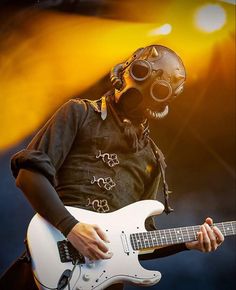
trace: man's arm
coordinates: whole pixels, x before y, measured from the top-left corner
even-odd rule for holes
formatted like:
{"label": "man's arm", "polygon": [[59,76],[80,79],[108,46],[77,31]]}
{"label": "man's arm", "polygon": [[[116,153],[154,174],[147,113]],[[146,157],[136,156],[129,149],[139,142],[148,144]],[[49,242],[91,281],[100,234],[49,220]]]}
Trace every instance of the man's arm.
{"label": "man's arm", "polygon": [[108,248],[104,242],[108,242],[105,233],[96,225],[92,225],[77,221],[68,211],[63,204],[54,188],[46,177],[40,173],[29,170],[21,169],[16,180],[16,185],[22,190],[36,212],[37,212],[65,235],[72,244],[85,256],[93,260],[100,259],[107,259],[111,257],[111,253],[108,253]]}

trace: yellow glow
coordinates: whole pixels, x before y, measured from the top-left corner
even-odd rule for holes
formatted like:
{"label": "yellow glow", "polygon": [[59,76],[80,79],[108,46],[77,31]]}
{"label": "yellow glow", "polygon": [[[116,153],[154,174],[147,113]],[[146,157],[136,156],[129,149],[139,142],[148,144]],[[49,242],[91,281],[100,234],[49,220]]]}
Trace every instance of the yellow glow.
{"label": "yellow glow", "polygon": [[[134,19],[138,14],[139,22],[125,22],[93,17],[82,17],[77,15],[40,11],[29,11],[19,13],[7,22],[7,38],[0,34],[0,109],[0,151],[14,145],[39,128],[58,106],[71,97],[78,96],[81,92],[89,87],[110,71],[111,67],[129,57],[137,48],[156,43],[170,47],[180,55],[187,69],[187,83],[198,81],[209,73],[209,65],[215,45],[224,43],[225,39],[229,39],[235,32],[235,6],[224,3],[221,4],[227,14],[227,21],[222,29],[210,34],[202,33],[193,24],[193,19],[200,1],[183,1],[184,7],[179,4],[180,0],[153,2],[149,9],[151,22],[147,23],[148,13],[140,13],[138,6],[134,2],[126,1],[117,2],[121,8],[114,10],[115,14],[133,13]],[[154,33],[157,28],[162,29],[159,34]],[[229,59],[225,66],[233,64]],[[225,44],[227,52],[229,47]],[[91,99],[94,96],[86,96]]]}
{"label": "yellow glow", "polygon": [[203,6],[196,11],[195,18],[195,23],[198,28],[203,31],[208,33],[221,29],[224,25],[226,21],[226,15],[225,11],[220,5],[214,4],[209,4]]}
{"label": "yellow glow", "polygon": [[[153,24],[132,23],[69,15],[44,12],[36,15],[32,21],[25,20],[30,28],[27,36],[21,31],[12,31],[8,50],[5,53],[0,70],[1,104],[0,125],[1,136],[0,141],[0,150],[15,144],[38,128],[51,114],[59,105],[69,98],[77,95],[109,72],[112,66],[123,60],[139,47],[154,43],[154,38],[146,35],[148,31],[153,28]],[[86,96],[90,99],[94,96]]]}

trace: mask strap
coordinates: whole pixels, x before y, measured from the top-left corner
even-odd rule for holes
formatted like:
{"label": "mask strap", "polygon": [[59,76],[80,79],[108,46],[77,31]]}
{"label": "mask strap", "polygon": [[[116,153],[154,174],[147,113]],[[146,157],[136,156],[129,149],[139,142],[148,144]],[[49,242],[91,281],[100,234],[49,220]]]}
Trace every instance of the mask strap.
{"label": "mask strap", "polygon": [[162,182],[163,186],[164,204],[165,208],[164,210],[166,214],[168,214],[172,212],[174,210],[170,207],[169,200],[169,193],[171,193],[168,188],[168,183],[167,185],[165,174],[165,170],[167,166],[164,159],[165,159],[163,154],[159,148],[157,146],[153,140],[149,137],[148,140],[149,138],[152,147],[155,158],[159,161],[161,173]]}

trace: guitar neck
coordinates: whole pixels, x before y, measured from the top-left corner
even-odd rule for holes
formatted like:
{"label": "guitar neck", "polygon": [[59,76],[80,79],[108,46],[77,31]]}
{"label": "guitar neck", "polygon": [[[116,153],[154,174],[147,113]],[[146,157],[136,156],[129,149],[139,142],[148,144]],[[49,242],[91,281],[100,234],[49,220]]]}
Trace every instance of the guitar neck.
{"label": "guitar neck", "polygon": [[[134,250],[143,250],[151,248],[163,247],[164,246],[177,244],[197,240],[197,234],[200,230],[200,225],[195,225],[197,226],[192,226],[176,228],[159,230],[131,234],[130,237],[131,243]],[[236,221],[230,221],[228,222],[217,223],[213,226],[217,226],[225,237],[227,236],[236,235]]]}

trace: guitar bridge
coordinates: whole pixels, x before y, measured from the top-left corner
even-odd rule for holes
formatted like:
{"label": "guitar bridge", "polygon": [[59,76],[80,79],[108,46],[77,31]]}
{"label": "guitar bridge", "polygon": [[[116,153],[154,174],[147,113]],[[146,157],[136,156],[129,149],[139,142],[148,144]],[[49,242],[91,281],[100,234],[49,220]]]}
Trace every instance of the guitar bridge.
{"label": "guitar bridge", "polygon": [[76,263],[79,264],[83,264],[85,263],[85,259],[83,255],[73,247],[73,246],[70,242],[66,240],[62,240],[57,242],[58,252],[59,250],[60,259],[62,263],[71,262],[74,264]]}

